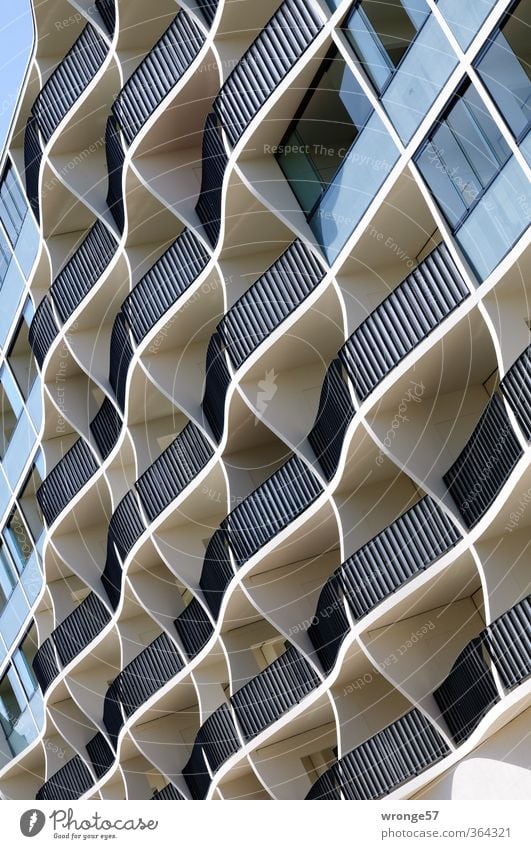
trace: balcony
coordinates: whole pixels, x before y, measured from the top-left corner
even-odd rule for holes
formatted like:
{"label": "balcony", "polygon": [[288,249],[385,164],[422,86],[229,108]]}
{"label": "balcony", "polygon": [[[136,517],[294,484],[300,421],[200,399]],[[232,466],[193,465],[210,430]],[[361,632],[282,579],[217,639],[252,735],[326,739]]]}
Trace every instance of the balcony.
{"label": "balcony", "polygon": [[237,720],[245,740],[249,741],[260,733],[298,703],[320,684],[320,680],[312,667],[292,644],[286,651],[258,675],[236,692],[231,699]]}
{"label": "balcony", "polygon": [[88,646],[110,621],[111,617],[107,609],[95,593],[91,592],[60,624],[52,633],[51,637],[55,645],[58,657],[63,667],[67,666],[74,658]]}
{"label": "balcony", "polygon": [[443,477],[444,481],[460,512],[467,527],[471,528],[477,523],[493,503],[523,452],[515,435],[503,403],[496,393],[490,400],[467,444],[454,464]]}
{"label": "balcony", "polygon": [[204,42],[204,37],[200,29],[182,9],[174,19],[162,36],[125,84],[113,105],[112,110],[123,132],[129,146],[147,120],[190,66]]}
{"label": "balcony", "polygon": [[137,496],[135,490],[130,490],[121,501],[114,512],[109,524],[106,561],[101,580],[114,610],[117,608],[121,594],[122,569],[121,564],[145,529]]}
{"label": "balcony", "polygon": [[206,549],[200,581],[200,586],[209,609],[216,620],[218,616],[223,597],[227,587],[234,575],[228,545],[228,536],[226,530],[226,519],[210,539]]}
{"label": "balcony", "polygon": [[205,757],[212,773],[216,773],[225,761],[240,748],[240,743],[230,709],[226,704],[222,704],[208,718],[203,724],[198,734],[198,739],[202,746]]}
{"label": "balcony", "polygon": [[62,767],[49,779],[43,784],[36,794],[36,800],[77,800],[93,786],[94,780],[88,768],[79,755],[76,755]]}
{"label": "balcony", "polygon": [[87,87],[105,60],[109,48],[102,36],[91,24],[87,24],[70,50],[49,78],[38,95],[32,108],[32,112],[36,119],[40,131],[46,143],[48,142],[58,126]]}
{"label": "balcony", "polygon": [[337,470],[346,431],[355,413],[347,383],[343,375],[343,370],[340,360],[336,359],[330,365],[325,376],[321,393],[318,411],[315,423],[308,436],[308,440],[326,477],[330,482]]}
{"label": "balcony", "polygon": [[52,344],[59,332],[59,328],[56,321],[51,300],[46,295],[37,308],[33,317],[29,331],[29,343],[34,354],[37,362],[41,369],[47,354]]}
{"label": "balcony", "polygon": [[32,667],[42,692],[44,694],[55,679],[59,674],[59,668],[56,657],[53,642],[51,638],[47,638],[38,649],[32,662]]}
{"label": "balcony", "polygon": [[459,744],[468,738],[488,711],[500,699],[492,673],[483,656],[483,639],[481,635],[469,643],[456,660],[449,674],[441,685],[434,691],[433,695],[456,743]]}
{"label": "balcony", "polygon": [[106,693],[104,701],[103,714],[103,723],[108,733],[110,739],[115,750],[116,750],[118,737],[120,731],[124,724],[124,720],[118,694],[119,692],[119,681],[117,680],[111,684]]}
{"label": "balcony", "polygon": [[531,442],[531,345],[521,355],[511,367],[501,382],[501,388],[516,417],[519,424],[527,440]]}
{"label": "balcony", "polygon": [[126,318],[136,344],[140,343],[154,326],[177,301],[197,278],[209,262],[209,256],[205,248],[192,231],[184,230],[160,258],[136,285],[122,305],[122,311]]}
{"label": "balcony", "polygon": [[250,288],[231,308],[218,325],[218,330],[234,368],[238,369],[253,352],[305,299],[325,276],[325,272],[310,250],[301,242],[296,240],[282,255]]}
{"label": "balcony", "polygon": [[95,0],[95,5],[104,23],[110,37],[112,38],[114,33],[116,22],[116,8],[115,6],[116,0]]}
{"label": "balcony", "polygon": [[115,118],[111,115],[107,121],[105,134],[106,156],[108,175],[108,188],[106,202],[115,222],[119,232],[123,233],[125,218],[124,200],[123,196],[122,183],[123,166],[125,158],[125,152],[123,148],[120,131]]}
{"label": "balcony", "polygon": [[429,255],[371,314],[356,330],[345,344],[339,354],[360,400],[364,401],[380,382],[469,295],[469,291],[446,247],[443,243],[433,251]]}
{"label": "balcony", "polygon": [[223,86],[213,107],[220,120],[230,142],[234,146],[250,123],[290,70],[310,45],[323,26],[322,22],[305,0],[285,0],[244,55]]}
{"label": "balcony", "polygon": [[211,622],[200,603],[195,597],[174,622],[177,632],[182,643],[188,660],[193,659],[205,645],[213,632],[213,627]]}
{"label": "balcony", "polygon": [[128,664],[111,684],[105,698],[104,709],[104,722],[111,737],[115,740],[124,721],[123,717],[128,718],[151,697],[182,670],[184,663],[174,644],[166,634],[162,633]]}
{"label": "balcony", "polygon": [[189,788],[193,800],[204,800],[207,795],[211,781],[206,764],[201,743],[196,739],[191,755],[187,763],[183,769],[182,773]]}
{"label": "balcony", "polygon": [[219,237],[221,222],[221,195],[224,175],[228,160],[219,128],[217,116],[212,112],[207,118],[203,132],[202,153],[202,166],[201,189],[195,209],[210,244],[214,247]]}
{"label": "balcony", "polygon": [[98,781],[109,771],[114,761],[114,755],[111,749],[102,733],[98,732],[86,745],[86,749],[91,761]]}
{"label": "balcony", "polygon": [[228,533],[229,543],[237,565],[240,567],[311,505],[324,490],[313,473],[299,457],[293,456],[288,461],[235,508],[223,522]]}
{"label": "balcony", "polygon": [[531,642],[530,638],[531,618],[531,596],[528,596],[492,622],[484,632],[484,639],[487,650],[497,669],[504,687],[509,691],[520,684],[531,675]]}
{"label": "balcony", "polygon": [[205,388],[202,403],[203,412],[217,442],[219,443],[223,434],[225,422],[225,414],[224,414],[226,394],[231,381],[231,377],[219,334],[215,333],[211,338],[207,351]]}
{"label": "balcony", "polygon": [[104,400],[100,409],[90,424],[90,429],[103,460],[110,454],[117,442],[123,423],[120,415],[110,399],[106,397]]}
{"label": "balcony", "polygon": [[174,784],[170,783],[164,787],[160,790],[155,791],[152,797],[152,801],[182,800],[185,800],[185,798],[179,789],[174,785]]}
{"label": "balcony", "polygon": [[213,455],[212,447],[203,434],[194,423],[189,422],[170,445],[137,481],[135,485],[143,507],[151,523],[193,480]]}
{"label": "balcony", "polygon": [[55,279],[50,288],[51,296],[61,320],[65,323],[99,279],[110,263],[117,249],[117,243],[111,233],[101,220],[97,220],[82,243]]}
{"label": "balcony", "polygon": [[344,756],[314,783],[306,799],[325,799],[374,800],[382,798],[447,755],[449,750],[441,735],[435,730],[424,716],[415,708]]}
{"label": "balcony", "polygon": [[219,3],[219,0],[196,0],[198,8],[200,9],[205,19],[209,26],[211,26],[215,17]]}
{"label": "balcony", "polygon": [[36,497],[48,527],[52,524],[75,496],[98,470],[99,466],[89,445],[83,438],[79,438],[50,472],[42,482],[36,493]]}
{"label": "balcony", "polygon": [[430,497],[426,496],[343,563],[338,572],[343,590],[355,619],[359,620],[383,600],[436,561],[462,538],[457,529],[446,515]]}
{"label": "balcony", "polygon": [[37,122],[34,116],[30,115],[27,121],[24,138],[24,169],[26,190],[26,194],[36,219],[40,222],[39,193],[39,179],[40,167],[43,153],[38,128]]}
{"label": "balcony", "polygon": [[109,381],[114,391],[120,409],[124,412],[127,383],[127,373],[134,353],[129,331],[124,314],[120,311],[116,316],[111,333],[110,354]]}
{"label": "balcony", "polygon": [[315,649],[323,668],[328,675],[336,661],[340,646],[350,629],[344,606],[340,575],[336,572],[325,584],[320,594],[315,615],[308,629],[308,635]]}

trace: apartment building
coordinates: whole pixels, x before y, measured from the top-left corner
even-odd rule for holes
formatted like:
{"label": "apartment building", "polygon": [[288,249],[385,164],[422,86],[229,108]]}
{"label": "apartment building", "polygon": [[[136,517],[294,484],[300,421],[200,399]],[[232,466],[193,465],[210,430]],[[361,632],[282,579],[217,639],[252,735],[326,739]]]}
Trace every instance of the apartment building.
{"label": "apartment building", "polygon": [[531,655],[530,623],[531,423],[529,238],[531,161],[529,55],[530,0],[181,0],[33,0],[35,47],[6,152],[0,184],[0,372],[2,408],[0,503],[0,793],[14,799],[359,799],[530,798]]}

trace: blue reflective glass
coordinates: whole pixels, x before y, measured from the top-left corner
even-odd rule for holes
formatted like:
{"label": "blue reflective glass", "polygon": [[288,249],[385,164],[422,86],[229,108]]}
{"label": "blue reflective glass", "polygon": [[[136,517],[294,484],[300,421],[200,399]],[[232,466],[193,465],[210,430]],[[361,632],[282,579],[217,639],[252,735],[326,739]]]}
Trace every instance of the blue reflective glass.
{"label": "blue reflective glass", "polygon": [[4,279],[11,259],[11,249],[7,240],[2,230],[0,228],[0,287]]}
{"label": "blue reflective glass", "polygon": [[520,149],[528,164],[531,166],[531,131],[529,131],[519,145]]}
{"label": "blue reflective glass", "polygon": [[461,48],[466,50],[490,12],[495,6],[496,0],[438,0],[438,6]]}
{"label": "blue reflective glass", "polygon": [[3,470],[2,464],[0,462],[0,515],[2,515],[6,512],[11,496],[11,491],[6,479],[5,474]]}
{"label": "blue reflective glass", "polygon": [[524,232],[531,222],[531,196],[528,188],[528,182],[518,162],[513,156],[504,167],[456,233],[456,238],[467,256],[479,279],[483,280],[489,275]]}
{"label": "blue reflective glass", "polygon": [[27,400],[26,408],[36,431],[38,433],[42,422],[43,410],[40,379],[36,379],[34,382]]}
{"label": "blue reflective glass", "polygon": [[42,728],[44,721],[44,703],[40,689],[37,689],[30,701],[29,705],[35,721],[37,728]]}
{"label": "blue reflective glass", "polygon": [[404,143],[408,142],[411,138],[457,64],[459,60],[435,18],[432,14],[420,31],[390,82],[382,97],[382,103]]}
{"label": "blue reflective glass", "polygon": [[403,59],[419,31],[429,17],[430,11],[425,0],[388,0],[384,3],[379,0],[361,0],[347,20],[345,32],[359,59],[378,91],[382,92],[385,86]]}
{"label": "blue reflective glass", "polygon": [[5,172],[0,185],[0,218],[12,244],[15,245],[17,241],[27,209],[24,197],[9,165]]}
{"label": "blue reflective glass", "polygon": [[0,609],[3,609],[5,602],[9,598],[16,583],[16,579],[11,562],[10,558],[3,545],[0,542],[0,601],[2,602],[0,605]]}
{"label": "blue reflective glass", "polygon": [[0,627],[6,646],[10,647],[19,635],[20,630],[26,619],[29,613],[29,607],[21,586],[18,583],[8,600],[6,605],[0,617]]}
{"label": "blue reflective glass", "polygon": [[310,214],[319,198],[334,179],[353,143],[371,114],[372,109],[358,82],[342,58],[334,51],[325,61],[310,88],[311,94],[304,100],[294,121],[276,152],[277,160],[305,214]]}
{"label": "blue reflective glass", "polygon": [[23,277],[15,262],[11,261],[2,285],[0,289],[0,297],[2,305],[0,312],[0,346],[4,346],[9,332],[13,324],[20,300],[25,288],[25,282]]}
{"label": "blue reflective glass", "polygon": [[[25,650],[21,648],[15,651],[12,656],[12,661],[17,672],[27,697],[30,698],[33,694],[38,686],[32,669],[30,665],[31,658],[26,657]],[[24,643],[28,644],[28,639],[26,639]]]}
{"label": "blue reflective glass", "polygon": [[422,149],[416,159],[419,168],[451,226],[457,228],[467,214],[475,205],[504,162],[508,159],[510,151],[493,120],[484,108],[475,89],[470,84],[457,100],[432,134],[427,145]]}
{"label": "blue reflective glass", "polygon": [[18,754],[32,742],[37,737],[38,731],[31,711],[28,706],[13,724],[12,731],[8,738],[9,745],[14,755]]}
{"label": "blue reflective glass", "polygon": [[43,577],[37,554],[33,552],[28,561],[20,577],[20,582],[30,605],[35,601],[42,587]]}
{"label": "blue reflective glass", "polygon": [[324,195],[309,222],[318,242],[322,247],[329,262],[333,261],[342,248],[398,159],[399,152],[379,117],[374,113],[349,151],[340,170]]}
{"label": "blue reflective glass", "polygon": [[33,543],[25,524],[21,517],[20,511],[17,507],[11,514],[9,521],[4,530],[4,537],[14,561],[18,572],[21,573],[33,551]]}
{"label": "blue reflective glass", "polygon": [[0,379],[2,387],[8,398],[11,406],[16,417],[19,417],[23,409],[23,401],[19,389],[8,365],[4,364],[0,370]]}
{"label": "blue reflective glass", "polygon": [[36,441],[36,436],[26,411],[24,410],[18,421],[10,440],[9,445],[3,458],[3,464],[5,473],[12,488],[15,489],[17,484],[34,445]]}
{"label": "blue reflective glass", "polygon": [[531,0],[526,0],[517,5],[478,63],[477,70],[483,82],[495,101],[516,139],[525,134],[531,121],[531,82],[529,74],[531,55],[531,39],[529,35],[529,28],[531,21]]}
{"label": "blue reflective glass", "polygon": [[38,229],[32,216],[27,214],[21,229],[15,252],[21,268],[27,279],[29,276],[38,251],[40,237]]}

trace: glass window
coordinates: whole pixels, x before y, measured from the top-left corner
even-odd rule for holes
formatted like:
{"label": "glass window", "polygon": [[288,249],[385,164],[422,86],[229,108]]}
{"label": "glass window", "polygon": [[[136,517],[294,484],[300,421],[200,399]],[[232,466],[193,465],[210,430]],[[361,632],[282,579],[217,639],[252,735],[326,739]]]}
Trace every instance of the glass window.
{"label": "glass window", "polygon": [[11,251],[8,243],[2,231],[0,229],[0,287],[3,282],[11,259]]}
{"label": "glass window", "polygon": [[34,381],[37,374],[37,368],[33,353],[29,343],[29,325],[24,317],[20,323],[14,340],[7,357],[11,370],[15,377],[21,392],[25,400],[28,398]]}
{"label": "glass window", "polygon": [[15,564],[20,574],[33,551],[33,542],[18,506],[12,512],[5,529],[4,535],[10,551],[15,561]]}
{"label": "glass window", "polygon": [[0,682],[0,723],[8,740],[11,749],[14,754],[18,754],[36,735],[36,726],[30,710],[27,709],[27,702],[24,691],[13,666],[11,666]]}
{"label": "glass window", "polygon": [[17,422],[17,417],[11,404],[9,396],[4,387],[3,382],[0,382],[0,460],[4,457],[9,444]]}
{"label": "glass window", "polygon": [[24,691],[12,666],[0,681],[0,720],[4,729],[8,735],[11,733],[25,706],[26,702]]}
{"label": "glass window", "polygon": [[303,101],[293,123],[278,149],[277,160],[305,212],[309,215],[319,199],[338,171],[348,152],[371,113],[371,106],[353,75],[335,49],[322,66],[310,89],[311,93]]}
{"label": "glass window", "polygon": [[496,0],[437,0],[439,9],[447,22],[462,49],[466,49],[495,5]]}
{"label": "glass window", "polygon": [[11,560],[4,546],[0,541],[0,611],[2,611],[14,588],[17,580]]}
{"label": "glass window", "polygon": [[456,229],[477,202],[509,157],[510,151],[493,120],[485,109],[473,85],[468,85],[460,94],[432,134],[417,158],[417,164],[452,227]]}
{"label": "glass window", "polygon": [[32,663],[38,649],[36,629],[34,624],[22,641],[19,647],[13,656],[13,662],[25,691],[27,698],[30,699],[37,688],[37,682],[32,667]]}
{"label": "glass window", "polygon": [[34,540],[39,538],[43,529],[43,518],[36,496],[36,492],[42,482],[41,476],[34,465],[30,474],[18,498],[18,502]]}
{"label": "glass window", "polygon": [[477,65],[477,70],[483,82],[495,101],[510,128],[517,139],[524,137],[528,132],[531,121],[531,38],[530,34],[531,18],[531,0],[520,0],[496,34],[489,40],[487,49]]}
{"label": "glass window", "polygon": [[10,165],[8,165],[4,173],[0,186],[0,216],[11,243],[15,245],[23,223],[27,210],[26,203],[22,191]]}
{"label": "glass window", "polygon": [[430,14],[429,7],[424,0],[361,0],[346,22],[345,33],[371,80],[379,92],[383,90],[401,61],[418,32]]}

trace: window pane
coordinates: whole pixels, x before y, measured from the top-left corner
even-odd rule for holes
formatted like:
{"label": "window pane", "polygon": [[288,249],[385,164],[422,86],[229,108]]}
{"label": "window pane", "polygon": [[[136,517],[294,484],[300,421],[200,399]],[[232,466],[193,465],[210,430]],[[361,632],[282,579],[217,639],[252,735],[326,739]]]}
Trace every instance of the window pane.
{"label": "window pane", "polygon": [[2,231],[0,229],[0,286],[4,280],[11,257],[11,251],[8,243]]}
{"label": "window pane", "polygon": [[531,15],[531,0],[523,0],[514,9],[487,51],[478,64],[477,69],[482,79],[512,131],[517,138],[524,134],[531,120],[531,39],[530,35]]}
{"label": "window pane", "polygon": [[417,160],[419,168],[434,195],[450,223],[455,226],[475,200],[481,190],[481,186],[477,180],[453,135],[448,128],[442,126],[433,135],[433,140],[423,151]]}
{"label": "window pane", "polygon": [[3,545],[0,542],[0,610],[2,610],[14,587],[16,582],[16,580],[11,562],[9,556],[5,550]]}
{"label": "window pane", "polygon": [[278,149],[277,160],[305,213],[309,213],[322,193],[334,179],[355,139],[371,113],[371,106],[353,75],[336,51],[325,63],[313,84],[313,92],[296,117],[294,124]]}
{"label": "window pane", "polygon": [[15,339],[8,355],[8,361],[24,399],[28,398],[34,381],[37,374],[37,369],[33,353],[29,344],[29,329],[26,321],[22,320]]}
{"label": "window pane", "polygon": [[16,425],[17,419],[9,398],[2,382],[0,382],[0,459],[4,457]]}
{"label": "window pane", "polygon": [[458,42],[463,49],[467,48],[476,34],[489,13],[494,7],[496,0],[438,0],[439,9],[452,30]]}
{"label": "window pane", "polygon": [[509,149],[492,119],[484,108],[478,95],[471,83],[449,110],[416,159],[419,168],[451,226],[455,228],[462,223],[467,212],[473,209],[489,185],[496,177],[509,155]]}
{"label": "window pane", "polygon": [[[479,188],[485,187],[497,171],[499,164],[491,152],[486,140],[481,132],[465,102],[461,99],[453,109],[446,122],[447,128],[441,130],[441,134],[453,136],[455,148],[460,150],[462,156],[467,162],[472,181],[478,184]],[[452,153],[452,161],[455,156],[458,160],[460,155]]]}
{"label": "window pane", "polygon": [[37,651],[36,634],[34,626],[24,639],[20,647],[13,655],[13,661],[25,691],[26,697],[31,698],[37,687],[37,682],[35,678],[31,664]]}
{"label": "window pane", "polygon": [[43,517],[38,503],[36,497],[36,492],[42,481],[39,473],[34,466],[22,492],[19,495],[18,502],[34,540],[38,539],[43,529]]}
{"label": "window pane", "polygon": [[5,534],[11,553],[13,554],[18,571],[20,572],[29,558],[33,550],[33,544],[31,538],[17,507],[13,512],[9,521],[6,527]]}

